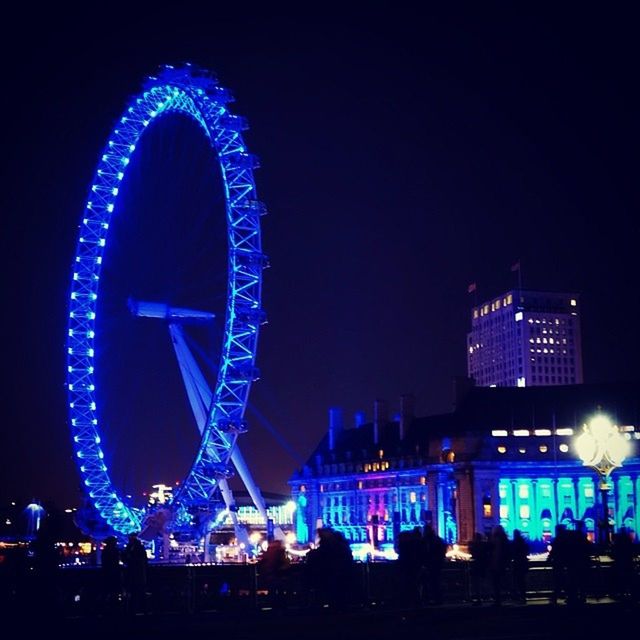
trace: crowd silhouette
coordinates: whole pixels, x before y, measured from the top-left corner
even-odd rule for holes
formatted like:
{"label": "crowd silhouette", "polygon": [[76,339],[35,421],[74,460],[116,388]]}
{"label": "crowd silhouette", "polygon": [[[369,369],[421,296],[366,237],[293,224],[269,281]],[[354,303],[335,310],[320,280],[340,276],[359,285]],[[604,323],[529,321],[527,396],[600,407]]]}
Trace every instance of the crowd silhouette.
{"label": "crowd silhouette", "polygon": [[[256,587],[265,596],[270,608],[282,611],[294,600],[298,605],[340,611],[355,603],[354,594],[362,592],[362,571],[357,571],[348,541],[340,532],[328,527],[317,529],[317,542],[302,560],[289,556],[283,542],[271,540],[256,564]],[[622,602],[637,602],[639,593],[638,546],[633,532],[621,527],[613,535],[604,560],[599,556],[604,550],[590,541],[582,521],[570,526],[558,525],[548,547],[546,562],[550,579],[549,603],[555,605],[581,606],[590,598],[608,595]],[[500,607],[506,601],[519,604],[527,603],[530,562],[530,544],[525,533],[515,529],[510,540],[502,526],[496,525],[486,534],[477,531],[468,545],[469,559],[462,572],[456,567],[456,576],[466,576],[466,600],[476,607],[485,603]],[[400,532],[396,540],[397,560],[386,575],[394,578],[392,603],[408,609],[436,606],[461,597],[450,592],[452,571],[446,557],[448,546],[431,525]],[[26,555],[15,555],[0,568],[9,580],[2,592],[4,601],[31,608],[35,603],[41,611],[55,615],[62,601],[58,519],[53,512],[42,524]],[[114,535],[104,539],[99,562],[99,593],[96,609],[102,615],[128,614],[141,615],[149,612],[148,561],[144,545],[133,533],[122,548]],[[607,575],[607,583],[604,587],[595,580],[596,575]],[[603,574],[591,570],[603,566],[608,570]]]}

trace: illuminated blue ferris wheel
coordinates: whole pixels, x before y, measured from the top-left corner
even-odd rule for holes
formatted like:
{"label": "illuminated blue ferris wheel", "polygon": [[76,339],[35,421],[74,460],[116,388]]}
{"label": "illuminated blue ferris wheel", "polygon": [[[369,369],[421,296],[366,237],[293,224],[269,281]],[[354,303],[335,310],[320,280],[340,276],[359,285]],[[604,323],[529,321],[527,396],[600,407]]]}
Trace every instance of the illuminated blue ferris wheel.
{"label": "illuminated blue ferris wheel", "polygon": [[173,501],[174,507],[186,511],[205,507],[220,494],[237,527],[232,493],[227,481],[236,470],[266,520],[265,505],[237,446],[237,436],[247,430],[244,415],[251,384],[259,376],[255,363],[259,328],[266,318],[261,306],[262,271],[268,262],[261,248],[260,216],[266,212],[264,204],[257,199],[253,173],[258,161],[247,151],[242,134],[247,122],[227,109],[232,95],[209,74],[189,65],[179,68],[163,67],[157,77],[148,78],[141,93],[133,98],[116,125],[102,153],[82,217],[71,283],[67,345],[67,379],[70,424],[76,459],[84,491],[103,520],[117,533],[124,534],[141,531],[145,511],[129,504],[112,482],[101,440],[100,408],[96,396],[96,319],[102,266],[108,260],[109,228],[113,217],[118,215],[118,195],[131,158],[149,124],[169,114],[183,114],[197,123],[214,152],[223,179],[227,236],[227,282],[224,327],[215,384],[209,386],[185,338],[183,327],[191,323],[206,323],[214,317],[208,311],[174,307],[159,301],[128,300],[133,315],[161,319],[168,328],[195,421],[202,436],[190,469]]}

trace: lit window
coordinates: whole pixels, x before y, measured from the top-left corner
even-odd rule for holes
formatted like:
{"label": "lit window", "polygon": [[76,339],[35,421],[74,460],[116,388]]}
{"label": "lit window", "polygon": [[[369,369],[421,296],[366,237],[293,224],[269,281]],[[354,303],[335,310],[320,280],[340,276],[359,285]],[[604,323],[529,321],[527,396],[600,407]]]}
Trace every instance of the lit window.
{"label": "lit window", "polygon": [[518,494],[521,499],[525,499],[529,497],[529,485],[524,483],[520,483],[518,487]]}
{"label": "lit window", "polygon": [[517,387],[525,387],[526,385],[526,379],[523,377],[518,377],[517,380]]}
{"label": "lit window", "polygon": [[533,433],[537,436],[550,436],[551,434],[551,430],[547,429],[535,429]]}
{"label": "lit window", "polygon": [[409,495],[409,500],[411,504],[414,504],[416,501],[416,493],[415,491],[411,491]]}
{"label": "lit window", "polygon": [[500,518],[503,519],[507,519],[508,517],[508,506],[506,505],[500,505]]}
{"label": "lit window", "polygon": [[513,431],[513,435],[516,436],[520,437],[525,436],[529,436],[530,434],[529,430],[525,429],[517,429]]}
{"label": "lit window", "polygon": [[556,430],[556,435],[567,436],[572,436],[574,432],[572,428],[560,428]]}
{"label": "lit window", "polygon": [[490,496],[486,495],[483,498],[483,517],[487,518],[491,518],[492,516],[492,509],[491,500]]}
{"label": "lit window", "polygon": [[521,505],[519,510],[520,516],[521,519],[525,520],[530,518],[530,509],[529,505]]}
{"label": "lit window", "polygon": [[506,437],[508,434],[509,433],[505,430],[492,430],[491,433],[492,436],[499,437]]}
{"label": "lit window", "polygon": [[506,300],[506,304],[509,305],[512,303],[512,294],[508,294]]}
{"label": "lit window", "polygon": [[563,443],[559,445],[559,450],[564,453],[568,452],[569,451],[569,447],[568,445]]}
{"label": "lit window", "polygon": [[473,318],[476,319],[478,318],[478,309],[474,309],[473,312]]}
{"label": "lit window", "polygon": [[589,498],[593,498],[594,494],[593,487],[594,486],[589,484],[584,486],[584,496]]}
{"label": "lit window", "polygon": [[515,314],[514,318],[516,322],[522,321],[523,319],[523,312],[519,311]]}
{"label": "lit window", "polygon": [[497,449],[500,454],[502,454],[506,453],[506,447],[504,446],[499,446]]}
{"label": "lit window", "polygon": [[518,450],[520,454],[524,454],[526,453],[526,449],[521,447],[521,448],[518,449]]}
{"label": "lit window", "polygon": [[577,302],[576,299],[571,299],[570,301],[570,305],[573,307],[577,306]]}
{"label": "lit window", "polygon": [[539,447],[539,451],[542,453],[546,453],[548,450],[548,446],[546,445],[540,445]]}
{"label": "lit window", "polygon": [[420,484],[424,486],[426,483],[426,478],[425,476],[421,476],[420,479]]}

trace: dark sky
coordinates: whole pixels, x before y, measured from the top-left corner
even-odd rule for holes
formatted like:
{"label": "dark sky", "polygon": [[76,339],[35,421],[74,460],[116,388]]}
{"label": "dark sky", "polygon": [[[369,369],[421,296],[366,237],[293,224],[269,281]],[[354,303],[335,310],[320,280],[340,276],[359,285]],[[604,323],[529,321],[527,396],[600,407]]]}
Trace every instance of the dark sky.
{"label": "dark sky", "polygon": [[[520,258],[524,286],[581,293],[585,382],[630,380],[639,358],[636,323],[640,315],[638,289],[638,41],[633,18],[619,7],[572,11],[550,6],[528,12],[490,3],[422,16],[396,3],[371,3],[337,13],[319,4],[316,14],[219,14],[211,2],[201,7],[140,14],[105,4],[101,18],[79,14],[26,15],[7,25],[20,45],[2,44],[4,97],[2,177],[5,384],[0,489],[1,496],[51,498],[62,504],[77,502],[77,481],[67,425],[65,381],[65,333],[69,282],[79,220],[99,152],[127,101],[159,64],[190,61],[212,70],[237,98],[231,110],[248,118],[247,146],[262,159],[256,176],[259,195],[271,212],[263,221],[263,243],[272,263],[264,278],[264,305],[270,317],[260,339],[258,363],[263,375],[252,391],[251,403],[271,422],[300,458],[307,458],[326,428],[328,406],[343,406],[348,424],[357,408],[372,414],[373,399],[382,396],[396,412],[401,393],[414,392],[419,414],[448,411],[452,403],[452,377],[466,373],[465,334],[469,327],[468,283],[477,282],[480,299],[516,285],[509,266]],[[182,425],[157,423],[114,450],[138,460],[139,482],[173,481],[175,450],[192,452],[193,434],[181,436]],[[263,490],[283,491],[296,462],[250,413],[251,432],[242,439],[245,454]],[[173,131],[148,145],[165,151],[181,180],[188,180],[204,160],[196,136]],[[168,460],[166,473],[147,463],[149,436]],[[138,378],[140,407],[153,407],[155,396]],[[139,183],[139,199],[150,198],[154,182]]]}

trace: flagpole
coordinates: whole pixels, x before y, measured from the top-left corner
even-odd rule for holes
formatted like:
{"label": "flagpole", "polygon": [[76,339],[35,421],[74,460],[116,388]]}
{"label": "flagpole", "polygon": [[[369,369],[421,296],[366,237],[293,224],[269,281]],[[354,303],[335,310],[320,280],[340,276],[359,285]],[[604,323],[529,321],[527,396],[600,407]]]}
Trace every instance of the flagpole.
{"label": "flagpole", "polygon": [[522,275],[521,262],[519,259],[518,264],[518,286],[520,292],[522,289]]}
{"label": "flagpole", "polygon": [[511,267],[511,272],[517,271],[518,273],[518,290],[521,291],[522,289],[522,278],[521,261],[519,258]]}

